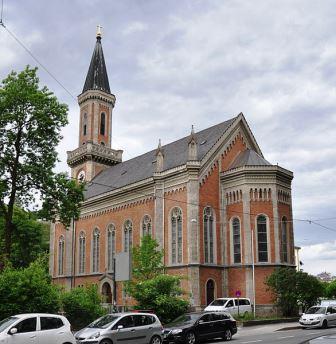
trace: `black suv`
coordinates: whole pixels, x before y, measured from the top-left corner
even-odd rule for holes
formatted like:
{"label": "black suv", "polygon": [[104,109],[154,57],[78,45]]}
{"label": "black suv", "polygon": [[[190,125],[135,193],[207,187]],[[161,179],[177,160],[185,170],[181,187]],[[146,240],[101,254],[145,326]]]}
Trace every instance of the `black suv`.
{"label": "black suv", "polygon": [[228,313],[222,312],[203,312],[201,313],[191,313],[180,316],[172,322],[164,326],[163,337],[164,335],[164,343],[170,344],[171,343],[181,343],[194,344],[201,340],[205,340],[215,338],[222,338],[225,340],[232,340],[232,335],[237,332],[236,320]]}

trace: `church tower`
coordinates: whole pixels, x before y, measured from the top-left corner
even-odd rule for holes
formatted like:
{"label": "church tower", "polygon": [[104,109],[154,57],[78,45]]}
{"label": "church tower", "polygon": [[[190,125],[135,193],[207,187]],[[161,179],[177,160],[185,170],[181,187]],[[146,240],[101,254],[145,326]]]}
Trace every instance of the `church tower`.
{"label": "church tower", "polygon": [[78,148],[72,151],[67,151],[67,162],[71,169],[71,176],[80,180],[91,181],[99,172],[108,167],[122,161],[122,150],[115,150],[111,148],[112,126],[112,113],[116,100],[115,96],[111,94],[101,41],[102,37],[101,28],[97,26],[96,43],[82,93],[78,97],[78,103],[80,107],[79,130],[79,135]]}

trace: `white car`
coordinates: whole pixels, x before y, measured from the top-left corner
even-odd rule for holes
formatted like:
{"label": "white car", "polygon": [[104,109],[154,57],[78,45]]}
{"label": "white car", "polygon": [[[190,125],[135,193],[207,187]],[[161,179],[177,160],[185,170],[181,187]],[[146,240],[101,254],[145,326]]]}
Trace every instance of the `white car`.
{"label": "white car", "polygon": [[241,315],[245,315],[246,313],[250,313],[252,312],[252,308],[251,304],[250,299],[246,298],[218,298],[211,302],[204,310],[205,312],[210,311],[210,312],[219,311],[224,311],[229,313],[232,315],[238,315],[238,313]]}
{"label": "white car", "polygon": [[326,328],[330,325],[336,325],[336,307],[328,306],[330,307],[322,306],[314,306],[310,308],[309,308],[307,312],[302,314],[301,318],[300,318],[299,322],[302,328],[313,327],[319,327]]}
{"label": "white car", "polygon": [[31,313],[29,314],[21,314],[10,317],[0,321],[0,343],[3,344],[77,344],[71,330],[69,321],[63,316],[51,314],[41,314]]}

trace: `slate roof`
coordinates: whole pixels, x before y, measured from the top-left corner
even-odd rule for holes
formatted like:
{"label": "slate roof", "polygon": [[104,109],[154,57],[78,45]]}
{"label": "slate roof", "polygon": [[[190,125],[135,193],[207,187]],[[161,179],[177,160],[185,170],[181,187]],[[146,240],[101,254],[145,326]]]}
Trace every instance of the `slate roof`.
{"label": "slate roof", "polygon": [[[156,154],[156,149],[142,155],[110,167],[98,174],[88,185],[85,194],[85,199],[87,199],[113,190],[148,178],[152,176],[155,170]],[[197,142],[198,160],[202,159],[219,139],[237,117],[231,119],[201,131],[194,134]],[[188,146],[190,135],[183,138],[163,146],[162,149],[164,156],[163,170],[167,170],[185,164],[188,159]]]}
{"label": "slate roof", "polygon": [[83,89],[83,93],[89,90],[99,90],[104,91],[111,94],[108,78],[104,57],[101,41],[101,37],[98,36],[92,57],[87,75]]}
{"label": "slate roof", "polygon": [[272,165],[255,151],[250,149],[246,149],[239,154],[233,162],[229,168],[230,169],[246,166],[267,166]]}

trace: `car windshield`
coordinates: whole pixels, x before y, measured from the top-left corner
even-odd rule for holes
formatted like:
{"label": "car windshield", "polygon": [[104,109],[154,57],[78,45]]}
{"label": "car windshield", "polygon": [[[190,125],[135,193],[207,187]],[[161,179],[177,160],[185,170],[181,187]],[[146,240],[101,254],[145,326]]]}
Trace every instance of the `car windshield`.
{"label": "car windshield", "polygon": [[306,313],[307,314],[325,314],[326,312],[326,307],[311,307],[311,309],[310,307]]}
{"label": "car windshield", "polygon": [[10,326],[11,325],[17,320],[19,319],[16,317],[10,317],[0,321],[0,333]]}
{"label": "car windshield", "polygon": [[109,327],[114,322],[118,319],[120,318],[120,316],[112,315],[107,315],[105,316],[100,318],[88,325],[87,327],[92,328],[98,328],[105,329]]}
{"label": "car windshield", "polygon": [[198,314],[186,314],[182,315],[177,318],[167,325],[172,326],[183,323],[187,323],[192,322],[198,320],[198,318],[201,316]]}
{"label": "car windshield", "polygon": [[214,300],[212,303],[211,302],[209,306],[224,306],[225,304],[228,300],[229,299],[218,299]]}

